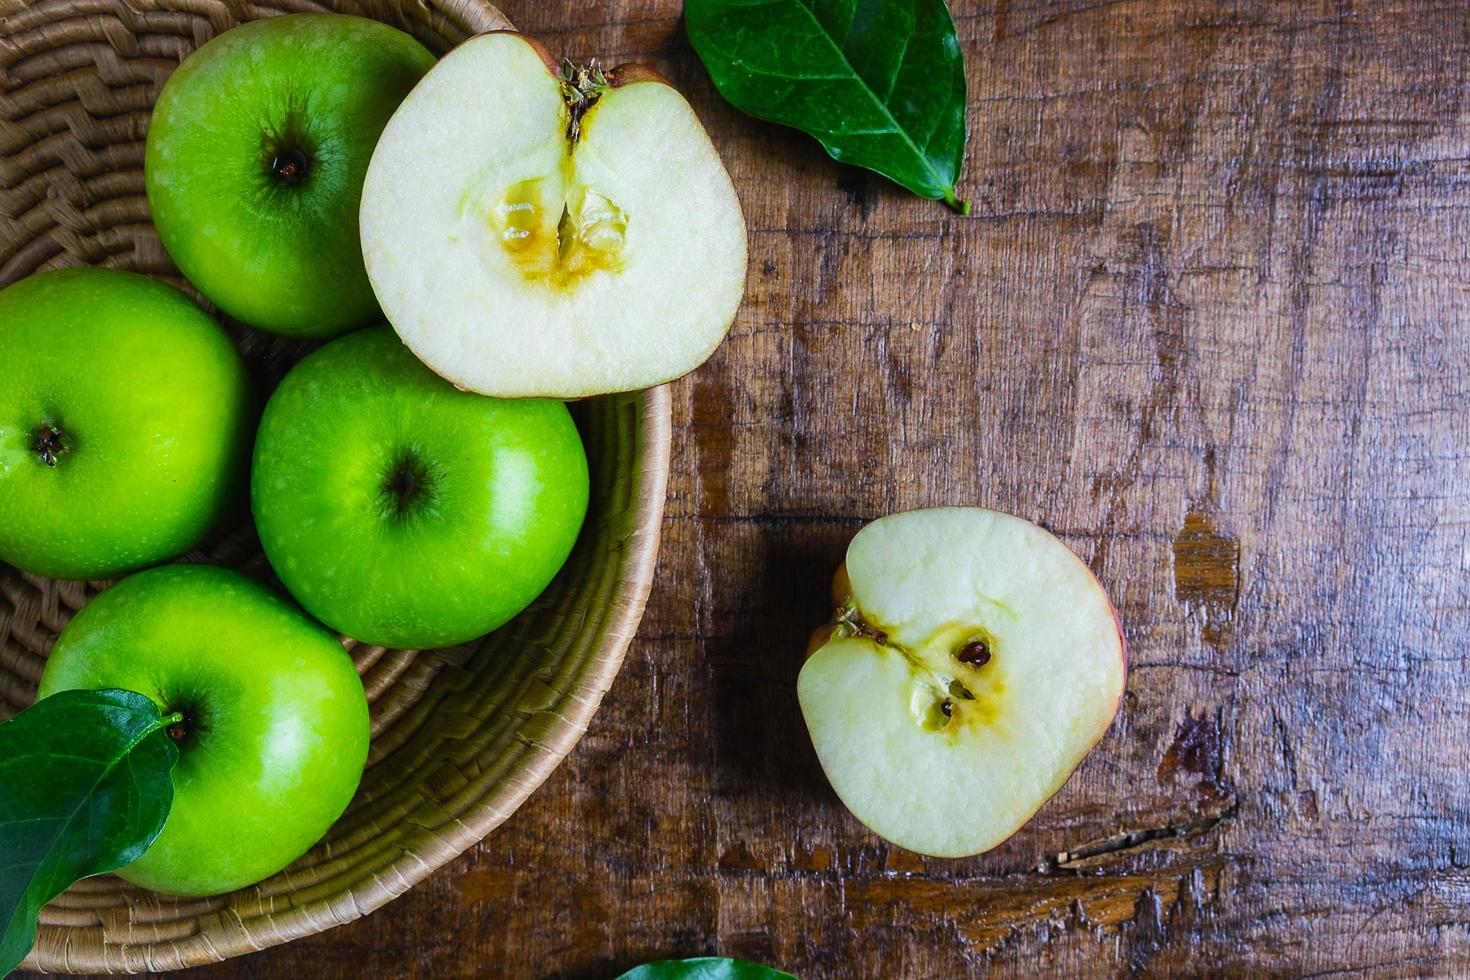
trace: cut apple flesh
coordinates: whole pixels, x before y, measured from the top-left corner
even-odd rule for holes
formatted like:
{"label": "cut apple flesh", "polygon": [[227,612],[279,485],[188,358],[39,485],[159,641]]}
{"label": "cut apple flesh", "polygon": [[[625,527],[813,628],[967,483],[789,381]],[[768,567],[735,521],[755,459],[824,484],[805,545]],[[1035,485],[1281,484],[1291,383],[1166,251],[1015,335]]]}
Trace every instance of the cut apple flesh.
{"label": "cut apple flesh", "polygon": [[743,292],[746,264],[745,227],[738,200],[720,159],[687,102],[668,84],[642,69],[557,71],[539,46],[517,33],[492,33],[472,38],[446,56],[410,94],[390,121],[374,152],[362,196],[361,229],[366,268],[384,313],[407,345],[430,367],[462,388],[495,395],[569,398],[645,387],[681,376],[705,361],[727,332]]}
{"label": "cut apple flesh", "polygon": [[897,514],[868,525],[853,539],[835,588],[839,600],[835,621],[813,638],[817,647],[801,670],[797,694],[821,764],[843,803],[875,833],[913,851],[944,857],[978,854],[1006,840],[1056,791],[1112,722],[1126,675],[1124,644],[1113,609],[1097,580],[1075,555],[1049,533],[1019,518],[975,508],[947,508]]}

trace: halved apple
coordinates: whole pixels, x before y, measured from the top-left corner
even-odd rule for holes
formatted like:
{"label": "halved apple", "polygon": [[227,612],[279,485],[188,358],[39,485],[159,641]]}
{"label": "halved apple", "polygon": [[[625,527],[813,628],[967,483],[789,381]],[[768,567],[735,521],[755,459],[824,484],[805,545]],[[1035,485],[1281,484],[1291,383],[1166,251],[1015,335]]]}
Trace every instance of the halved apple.
{"label": "halved apple", "polygon": [[639,66],[560,68],[539,44],[514,32],[474,36],[444,57],[409,94],[387,125],[370,162],[361,203],[361,236],[367,271],[382,308],[403,341],[432,369],[462,388],[493,395],[571,398],[651,386],[684,375],[708,358],[728,330],[743,293],[747,258],[745,222],[730,177],[687,101],[661,77]]}
{"label": "halved apple", "polygon": [[875,833],[910,850],[944,858],[988,851],[1014,833],[1055,793],[1111,724],[1126,680],[1126,651],[1119,621],[1101,585],[1082,562],[1052,534],[1020,518],[978,508],[942,508],[901,513],[875,521],[856,534],[834,582],[835,618],[813,636],[812,651],[798,678],[798,698],[821,764],[843,803]]}

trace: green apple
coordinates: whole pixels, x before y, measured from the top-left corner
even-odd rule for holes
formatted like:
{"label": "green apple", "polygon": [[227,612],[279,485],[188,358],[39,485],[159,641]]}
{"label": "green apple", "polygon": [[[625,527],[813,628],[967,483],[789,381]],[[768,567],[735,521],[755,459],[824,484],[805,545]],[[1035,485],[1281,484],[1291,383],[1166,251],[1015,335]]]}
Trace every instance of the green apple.
{"label": "green apple", "polygon": [[969,856],[995,847],[1022,826],[1059,788],[1110,726],[1125,686],[1126,650],[1121,626],[1104,590],[1083,562],[1049,532],[1020,518],[980,508],[951,507],[900,513],[870,523],[855,535],[834,585],[835,620],[813,637],[812,650],[798,677],[798,699],[820,762],[840,798],[859,819],[882,837],[913,851],[941,857]]}
{"label": "green apple", "polygon": [[579,435],[565,405],[555,401],[503,400],[460,391],[422,365],[386,326],[341,337],[307,357],[288,374],[267,404],[259,431],[252,470],[252,504],[262,545],[281,581],[305,608],[323,622],[362,641],[400,648],[430,648],[464,642],[498,627],[528,605],[551,581],[574,545],[589,502],[588,466]]}
{"label": "green apple", "polygon": [[37,274],[0,291],[0,560],[36,574],[62,579],[97,579],[167,560],[195,546],[231,511],[241,507],[256,404],[244,364],[227,336],[212,319],[175,288],[126,272],[96,269],[68,269]]}
{"label": "green apple", "polygon": [[239,888],[278,872],[319,840],[348,804],[360,780],[369,742],[369,716],[363,689],[349,656],[334,636],[281,597],[239,573],[208,565],[170,565],[141,572],[104,591],[73,618],[56,642],[40,682],[39,698],[68,689],[121,688],[151,697],[164,714],[181,713],[184,719],[169,729],[179,748],[173,805],[159,838],[143,856],[118,873],[125,879],[153,890],[182,895],[218,894]]}
{"label": "green apple", "polygon": [[157,229],[171,257],[193,284],[226,313],[257,327],[290,336],[325,337],[371,322],[380,315],[363,266],[358,230],[358,208],[366,168],[379,134],[401,100],[433,63],[433,56],[409,35],[376,21],[340,14],[296,14],[250,22],[217,36],[187,58],[165,85],[150,120],[145,163],[147,193]]}

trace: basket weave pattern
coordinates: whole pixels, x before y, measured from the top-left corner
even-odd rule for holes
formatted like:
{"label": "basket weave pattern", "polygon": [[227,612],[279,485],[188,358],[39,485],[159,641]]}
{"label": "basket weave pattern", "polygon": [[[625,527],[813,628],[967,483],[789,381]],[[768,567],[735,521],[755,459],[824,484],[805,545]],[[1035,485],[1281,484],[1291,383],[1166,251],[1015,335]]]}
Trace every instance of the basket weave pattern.
{"label": "basket weave pattern", "polygon": [[[512,812],[574,746],[614,677],[636,628],[652,577],[668,466],[669,398],[661,389],[585,402],[574,408],[590,456],[592,501],[586,526],[570,561],[551,588],[514,622],[477,644],[422,653],[347,643],[371,701],[373,743],[360,792],[324,841],[285,871],[256,886],[212,899],[175,899],[136,889],[110,876],[83,881],[47,908],[28,967],[71,972],[170,970],[222,959],[343,924],[387,902],[478,841]],[[131,269],[189,288],[166,257],[151,224],[143,182],[144,139],[152,105],[168,75],[191,50],[242,20],[329,7],[301,0],[250,3],[228,0],[0,0],[0,286],[46,268],[83,264]],[[29,704],[56,634],[104,583],[64,583],[36,578],[0,565],[0,721]],[[495,7],[470,0],[363,0],[331,4],[330,9],[372,17],[408,31],[438,54],[474,32],[510,26]],[[276,381],[306,347],[230,325],[253,369],[267,384]],[[226,563],[268,580],[271,574],[247,522],[189,558]]]}

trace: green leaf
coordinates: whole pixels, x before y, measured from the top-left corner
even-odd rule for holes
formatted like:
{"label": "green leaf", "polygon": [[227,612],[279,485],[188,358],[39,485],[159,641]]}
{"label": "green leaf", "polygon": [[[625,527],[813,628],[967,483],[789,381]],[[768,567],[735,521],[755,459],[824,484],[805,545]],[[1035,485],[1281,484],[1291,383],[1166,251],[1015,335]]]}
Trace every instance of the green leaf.
{"label": "green leaf", "polygon": [[879,172],[921,196],[941,200],[964,214],[969,206],[954,195],[964,158],[966,95],[963,56],[945,0],[685,0],[687,34],[721,94],[742,112],[762,119],[798,128],[817,138],[834,159]]}
{"label": "green leaf", "polygon": [[639,966],[621,975],[617,980],[796,980],[791,974],[750,962],[718,957],[705,957],[692,959],[660,961]]}
{"label": "green leaf", "polygon": [[78,691],[56,693],[0,725],[0,928],[0,976],[16,968],[34,943],[38,916],[43,906],[78,879],[115,870],[137,859],[161,832],[173,798],[171,771],[178,753],[165,728],[176,718],[162,718],[156,705],[144,695],[122,690]]}

